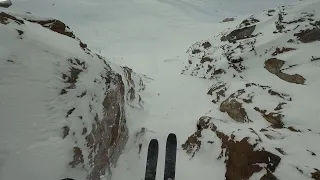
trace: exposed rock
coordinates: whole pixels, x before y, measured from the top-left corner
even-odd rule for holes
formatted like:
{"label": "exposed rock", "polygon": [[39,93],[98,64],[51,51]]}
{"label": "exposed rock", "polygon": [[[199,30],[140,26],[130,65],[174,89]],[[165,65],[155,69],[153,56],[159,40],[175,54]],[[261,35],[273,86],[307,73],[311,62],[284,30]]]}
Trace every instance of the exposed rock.
{"label": "exposed rock", "polygon": [[67,60],[70,64],[70,67],[68,73],[69,74],[65,73],[62,74],[62,78],[67,86],[63,89],[61,90],[60,95],[66,94],[69,91],[67,90],[74,89],[76,86],[76,84],[79,76],[81,72],[85,71],[87,68],[87,66],[85,62],[80,60],[76,58],[71,58]]}
{"label": "exposed rock", "polygon": [[193,158],[195,154],[200,148],[201,146],[201,141],[199,139],[201,136],[201,131],[197,131],[197,132],[188,137],[187,141],[183,144],[182,145],[183,150],[185,150],[187,154],[191,155]]}
{"label": "exposed rock", "polygon": [[300,75],[298,74],[291,75],[284,73],[280,70],[281,68],[285,63],[285,61],[274,58],[272,58],[265,61],[265,65],[264,68],[268,70],[271,73],[277,76],[281,79],[290,83],[300,84],[304,84],[304,83],[306,79]]}
{"label": "exposed rock", "polygon": [[259,20],[253,17],[250,17],[250,18],[243,20],[239,26],[242,27],[249,26],[257,23],[260,22]]}
{"label": "exposed rock", "polygon": [[278,178],[274,175],[268,171],[266,171],[268,172],[259,179],[262,180],[278,180]]}
{"label": "exposed rock", "polygon": [[[91,160],[90,162],[93,167],[90,174],[89,173],[89,178],[93,180],[99,180],[100,176],[105,174],[106,170],[111,174],[110,167],[116,164],[121,152],[125,146],[128,138],[128,130],[126,124],[126,119],[124,111],[124,85],[122,79],[120,75],[107,74],[103,77],[108,81],[105,81],[113,84],[114,89],[110,89],[103,102],[104,112],[104,117],[99,117],[96,114],[95,122],[93,126],[92,132],[86,136],[87,145],[90,149],[89,156]],[[110,86],[106,83],[106,87]]]}
{"label": "exposed rock", "polygon": [[[197,124],[197,131],[192,135],[188,139],[183,145],[183,149],[187,151],[187,153],[193,156],[195,152],[202,148],[197,145],[202,143],[199,141],[199,137],[201,137],[201,133],[204,129],[211,130],[215,136],[221,140],[221,151],[218,159],[225,158],[226,170],[225,176],[227,180],[236,180],[249,179],[254,173],[259,172],[264,169],[268,171],[264,176],[264,178],[270,178],[275,176],[273,175],[269,175],[273,173],[281,161],[280,157],[267,151],[263,150],[255,150],[256,143],[253,145],[249,143],[249,137],[245,137],[240,140],[235,140],[236,134],[232,133],[230,136],[220,131],[215,124],[213,119],[207,116],[205,116],[200,118]],[[256,132],[252,129],[249,131],[259,138],[254,141],[257,143],[261,142],[261,140],[258,136]],[[190,139],[196,143],[191,143]],[[196,149],[196,151],[192,150]]]}
{"label": "exposed rock", "polygon": [[73,150],[73,161],[69,163],[70,166],[74,168],[78,165],[81,164],[85,163],[84,162],[82,151],[79,147],[74,147]]}
{"label": "exposed rock", "polygon": [[283,54],[281,53],[292,51],[297,49],[293,48],[288,48],[282,47],[282,49],[278,48],[276,48],[275,52],[272,53],[273,56],[275,56],[279,54]]}
{"label": "exposed rock", "polygon": [[300,132],[302,131],[298,130],[292,126],[291,126],[287,128],[289,130],[295,132]]}
{"label": "exposed rock", "polygon": [[16,17],[13,16],[3,12],[0,12],[0,23],[5,25],[10,23],[10,19],[14,21],[16,23],[20,25],[20,24],[24,24],[24,21],[16,18]]}
{"label": "exposed rock", "polygon": [[[40,118],[39,114],[48,116],[42,119],[43,123],[34,128],[35,139],[42,139],[44,147],[34,149],[42,153],[52,153],[44,151],[46,147],[55,148],[49,145],[50,139],[46,138],[51,132],[54,137],[57,132],[59,138],[64,139],[63,143],[56,147],[73,155],[68,162],[55,160],[55,166],[69,166],[80,170],[87,176],[81,179],[98,180],[107,172],[111,176],[111,167],[115,166],[120,155],[128,140],[128,129],[126,123],[126,115],[125,108],[130,101],[144,102],[138,92],[143,91],[145,87],[141,78],[130,69],[126,69],[126,75],[120,76],[123,72],[121,67],[114,65],[112,69],[103,56],[91,53],[86,44],[82,43],[64,23],[56,19],[45,20],[25,14],[0,12],[0,21],[3,35],[7,35],[11,38],[10,51],[2,57],[1,68],[11,65],[7,71],[1,74],[11,78],[11,70],[18,70],[13,73],[16,77],[12,82],[13,86],[18,82],[29,83],[33,89],[26,91],[22,88],[18,88],[16,92],[7,92],[13,94],[33,97],[37,97],[32,101],[28,110],[24,111],[25,116],[30,116],[26,113],[40,113],[33,116]],[[61,35],[66,36],[60,39],[62,43],[71,41],[78,42],[83,50],[72,47],[65,47],[61,50],[61,44],[46,42]],[[35,124],[32,118],[27,120],[28,124]],[[37,87],[41,87],[41,93],[37,93]],[[17,109],[24,105],[14,104]],[[66,145],[65,142],[70,143],[64,148],[59,147]],[[32,167],[27,173],[36,170]],[[24,84],[19,83],[19,87],[23,88]],[[38,164],[38,160],[30,163]],[[52,31],[42,31],[46,28]],[[28,38],[21,39],[27,34]],[[31,143],[38,144],[31,139]],[[45,35],[47,38],[38,38]],[[37,171],[29,174],[37,174]],[[24,69],[20,72],[19,68]],[[27,131],[23,133],[28,135]]]}
{"label": "exposed rock", "polygon": [[188,137],[188,138],[184,144],[182,144],[183,151],[184,150],[185,150],[187,154],[191,155],[193,158],[195,154],[201,147],[201,142],[200,138],[202,137],[201,133],[203,129],[208,129],[210,126],[210,130],[215,131],[217,127],[214,124],[210,123],[211,117],[206,116],[202,116],[198,121],[197,126],[197,130],[195,133]]}
{"label": "exposed rock", "polygon": [[220,40],[223,41],[225,41],[234,42],[234,41],[248,38],[255,37],[251,34],[254,32],[256,26],[254,25],[252,26],[246,27],[238,29],[235,30],[231,32],[227,35],[226,36],[222,36]]}
{"label": "exposed rock", "polygon": [[285,63],[285,61],[274,58],[270,58],[272,59],[268,59],[265,63],[265,67],[264,65],[265,69],[267,69],[270,73],[274,74],[278,74],[279,73],[281,68]]}
{"label": "exposed rock", "polygon": [[274,16],[275,12],[275,10],[274,9],[271,9],[267,10],[267,15],[270,16]]}
{"label": "exposed rock", "polygon": [[312,152],[314,151],[308,150],[307,150],[312,156],[316,156],[316,153]]}
{"label": "exposed rock", "polygon": [[192,49],[192,54],[196,54],[201,52],[202,51],[198,49],[194,49],[193,51]]}
{"label": "exposed rock", "polygon": [[[249,138],[244,138],[239,141],[234,140],[228,136],[223,133],[217,131],[216,134],[222,141],[221,149],[226,149],[224,155],[229,158],[225,159],[227,169],[226,174],[226,180],[234,180],[249,179],[254,173],[259,172],[265,168],[267,171],[274,172],[281,160],[280,157],[267,151],[261,150],[255,151],[254,146],[247,142]],[[258,163],[260,164],[262,163],[268,166],[259,166]]]}
{"label": "exposed rock", "polygon": [[[203,41],[199,41],[191,46],[187,52],[189,56],[187,60],[189,62],[181,73],[202,78],[212,80],[212,85],[206,93],[212,97],[213,107],[219,106],[221,112],[228,114],[234,121],[230,121],[223,115],[219,115],[214,110],[207,112],[222,119],[213,119],[198,122],[196,132],[190,136],[184,145],[184,149],[190,156],[196,156],[198,151],[204,153],[212,148],[215,152],[208,152],[208,157],[215,153],[221,138],[223,144],[221,153],[217,160],[226,158],[225,162],[231,164],[227,169],[226,179],[253,179],[251,171],[262,172],[266,173],[259,175],[262,180],[290,179],[290,175],[284,175],[281,171],[295,167],[299,167],[306,179],[319,176],[313,166],[317,163],[318,154],[315,146],[306,141],[310,139],[317,139],[320,133],[314,129],[307,129],[315,124],[308,121],[299,121],[303,115],[295,114],[300,117],[293,120],[289,117],[291,112],[304,111],[310,116],[314,116],[315,109],[306,108],[311,104],[305,100],[304,96],[316,96],[308,93],[317,92],[316,88],[320,56],[316,47],[320,39],[319,29],[320,25],[319,12],[316,7],[320,6],[319,2],[310,2],[303,5],[282,6],[275,9],[267,10],[261,14],[257,14],[248,19],[244,19],[241,24],[237,26],[233,23],[221,33],[204,42],[210,42],[211,46],[206,49],[202,46]],[[314,83],[315,87],[301,86],[307,83],[305,78],[310,77],[310,85]],[[260,156],[255,164],[251,159],[256,153]],[[293,156],[306,161],[300,162],[293,160]],[[290,142],[296,142],[306,146],[300,147]],[[281,166],[275,174],[273,166]],[[264,75],[260,76],[259,71],[268,70]],[[254,120],[254,123],[240,124],[236,122],[249,122]],[[209,127],[214,127],[213,133],[208,132]],[[274,162],[267,166],[269,157]],[[298,93],[298,89],[302,91],[306,90],[307,93]],[[296,103],[304,105],[297,109]],[[286,162],[290,163],[279,163],[281,158]],[[284,114],[288,118],[284,122]],[[251,152],[254,151],[269,151],[265,152]],[[298,98],[302,102],[296,102]],[[226,151],[231,152],[226,155]]]}
{"label": "exposed rock", "polygon": [[210,42],[207,41],[202,44],[203,48],[205,48],[206,49],[211,47],[212,46]]}
{"label": "exposed rock", "polygon": [[311,173],[312,178],[316,180],[320,180],[320,170],[319,169],[315,169],[314,168],[315,172]]}
{"label": "exposed rock", "polygon": [[281,79],[286,81],[290,83],[300,84],[304,84],[306,80],[304,77],[298,74],[291,75],[284,73],[280,72],[280,73],[276,75]]}
{"label": "exposed rock", "polygon": [[283,155],[287,155],[287,153],[282,150],[284,149],[280,148],[274,148]]}
{"label": "exposed rock", "polygon": [[260,112],[264,119],[270,123],[276,128],[282,128],[284,124],[283,125],[282,118],[285,117],[281,114],[276,112],[271,112],[267,114],[266,112],[268,111],[264,110],[259,109],[261,108],[256,107],[254,109],[259,112]]}
{"label": "exposed rock", "polygon": [[0,1],[0,7],[2,7],[7,8],[11,6],[12,4],[11,0],[2,0],[4,1]]}
{"label": "exposed rock", "polygon": [[208,57],[204,57],[206,56],[202,57],[201,61],[199,62],[202,64],[205,62],[211,62],[214,60],[212,58]]}
{"label": "exposed rock", "polygon": [[39,24],[44,27],[49,29],[60,34],[73,38],[75,38],[75,36],[74,34],[67,25],[65,25],[62,21],[54,19],[48,20],[37,20],[25,19],[31,22]]}
{"label": "exposed rock", "polygon": [[87,48],[87,45],[84,43],[78,38],[77,38],[67,25],[62,22],[62,21],[54,19],[48,20],[36,20],[25,18],[25,20],[35,23],[37,23],[44,27],[49,29],[60,34],[67,36],[74,39],[77,39],[79,42],[80,47],[84,50]]}
{"label": "exposed rock", "polygon": [[284,108],[282,106],[288,103],[282,102],[281,103],[280,102],[274,110],[278,111],[282,109]]}
{"label": "exposed rock", "polygon": [[62,136],[63,140],[65,138],[69,135],[70,128],[67,126],[65,126],[62,128],[63,132]]}
{"label": "exposed rock", "polygon": [[238,122],[244,123],[245,122],[250,122],[250,121],[245,110],[242,106],[242,104],[235,99],[229,98],[227,99],[221,103],[220,107],[220,111],[223,112],[227,112],[228,115],[234,120]]}
{"label": "exposed rock", "polygon": [[232,18],[226,18],[221,22],[227,22],[234,21],[236,19],[234,18],[230,17]]}
{"label": "exposed rock", "polygon": [[310,43],[316,41],[320,41],[320,29],[317,27],[315,27],[312,29],[301,30],[300,32],[294,34],[294,36],[297,36],[299,40],[303,43]]}
{"label": "exposed rock", "polygon": [[219,81],[211,87],[207,93],[209,95],[213,95],[214,91],[216,95],[212,101],[214,103],[215,103],[219,102],[221,97],[225,97],[225,91],[227,90],[226,85],[226,83],[221,81]]}
{"label": "exposed rock", "polygon": [[134,72],[133,72],[131,68],[126,67],[122,67],[123,71],[124,80],[126,81],[126,87],[127,87],[125,91],[126,102],[132,107],[137,108],[141,108],[144,102],[143,102],[141,97],[139,93],[145,89],[145,85],[142,80],[141,77]]}

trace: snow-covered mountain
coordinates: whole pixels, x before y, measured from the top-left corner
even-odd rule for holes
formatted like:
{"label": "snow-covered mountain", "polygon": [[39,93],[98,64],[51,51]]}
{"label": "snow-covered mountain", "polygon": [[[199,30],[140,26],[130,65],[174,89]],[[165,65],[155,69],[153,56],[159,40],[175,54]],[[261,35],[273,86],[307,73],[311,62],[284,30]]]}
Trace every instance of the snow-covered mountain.
{"label": "snow-covered mountain", "polygon": [[218,108],[220,112],[198,118],[195,133],[190,136],[181,147],[192,157],[197,156],[198,152],[204,153],[213,161],[220,161],[225,163],[225,176],[226,180],[253,179],[320,179],[320,149],[319,104],[320,98],[318,94],[320,85],[318,78],[320,74],[320,1],[307,1],[299,3],[266,10],[259,14],[255,14],[229,23],[229,28],[213,38],[195,43],[188,51],[189,55],[187,64],[181,73],[210,80],[212,85],[206,93],[210,96],[214,105],[213,112]]}
{"label": "snow-covered mountain", "polygon": [[87,178],[97,180],[106,173],[111,176],[110,167],[115,164],[127,142],[128,136],[128,128],[126,122],[126,108],[141,108],[143,101],[138,93],[143,90],[144,86],[142,79],[129,68],[113,65],[101,56],[90,51],[84,43],[77,38],[69,28],[59,20],[35,17],[29,14],[0,9],[0,20],[1,53],[0,60],[0,112],[1,116],[0,125],[0,180],[39,179],[55,180],[70,177],[79,180]]}
{"label": "snow-covered mountain", "polygon": [[[8,9],[0,9],[0,35],[1,39],[0,74],[0,180],[18,180],[22,179],[43,180],[58,180],[64,178],[106,180],[144,179],[148,143],[154,138],[158,140],[160,145],[156,179],[163,179],[165,143],[168,133],[176,133],[178,140],[176,180],[207,179],[295,180],[320,178],[320,150],[319,101],[318,90],[320,84],[318,80],[320,56],[318,50],[320,46],[320,0],[305,0],[286,6],[292,0],[246,0],[240,1],[196,0],[151,0],[110,0],[75,1],[51,0],[15,0]],[[42,17],[54,17],[60,20]]]}

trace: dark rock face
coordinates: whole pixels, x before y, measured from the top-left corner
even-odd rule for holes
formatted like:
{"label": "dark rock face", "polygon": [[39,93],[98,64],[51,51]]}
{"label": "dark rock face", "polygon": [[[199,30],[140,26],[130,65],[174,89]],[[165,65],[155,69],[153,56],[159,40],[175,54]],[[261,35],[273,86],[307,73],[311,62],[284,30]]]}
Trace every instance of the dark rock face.
{"label": "dark rock face", "polygon": [[12,4],[13,3],[9,0],[4,0],[6,1],[1,1],[0,3],[0,7],[7,8],[11,6]]}
{"label": "dark rock face", "polygon": [[223,41],[227,41],[231,42],[234,41],[248,38],[253,37],[252,33],[254,32],[256,26],[254,25],[252,26],[246,27],[238,29],[236,29],[228,34],[229,35],[223,36],[222,36],[220,40]]}

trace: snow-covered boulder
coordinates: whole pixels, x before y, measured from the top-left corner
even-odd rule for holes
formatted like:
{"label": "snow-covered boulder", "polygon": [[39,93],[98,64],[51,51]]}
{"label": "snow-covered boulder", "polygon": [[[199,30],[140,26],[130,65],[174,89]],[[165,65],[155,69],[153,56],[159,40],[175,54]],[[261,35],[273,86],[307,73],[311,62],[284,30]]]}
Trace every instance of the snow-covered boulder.
{"label": "snow-covered boulder", "polygon": [[217,113],[201,117],[198,121],[195,133],[190,136],[182,146],[185,151],[192,156],[197,156],[198,151],[205,152],[216,161],[223,161],[226,165],[225,176],[227,180],[254,179],[320,179],[320,126],[319,115],[320,109],[319,82],[320,70],[320,0],[310,0],[299,2],[295,4],[266,10],[260,14],[251,15],[244,19],[235,19],[225,31],[213,38],[195,43],[188,51],[189,58],[181,74],[194,76],[212,81],[212,87],[206,93],[211,96],[214,107],[218,109]]}
{"label": "snow-covered boulder", "polygon": [[60,20],[35,17],[31,15],[3,10],[0,14],[0,35],[1,39],[0,74],[0,179],[11,180],[25,179],[42,180],[55,180],[65,178],[99,180],[102,175],[111,176],[110,168],[115,165],[128,139],[128,131],[126,113],[126,108],[141,108],[144,103],[138,92],[144,90],[144,85],[140,76],[127,67],[121,67],[111,64],[103,57],[90,51],[87,46]]}

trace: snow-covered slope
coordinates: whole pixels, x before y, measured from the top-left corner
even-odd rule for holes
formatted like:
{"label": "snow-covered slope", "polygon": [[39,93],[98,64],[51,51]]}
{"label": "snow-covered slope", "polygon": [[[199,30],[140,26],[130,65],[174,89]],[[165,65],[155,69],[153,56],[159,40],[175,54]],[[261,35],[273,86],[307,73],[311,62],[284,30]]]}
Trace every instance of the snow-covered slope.
{"label": "snow-covered slope", "polygon": [[252,15],[245,19],[230,24],[229,28],[214,38],[195,43],[189,50],[189,59],[181,73],[210,80],[212,85],[206,93],[211,96],[214,113],[200,118],[197,124],[197,130],[182,146],[185,151],[192,156],[197,156],[198,151],[204,153],[214,161],[220,161],[225,163],[225,177],[230,180],[243,179],[297,179],[320,179],[320,146],[319,105],[320,97],[318,93],[320,85],[319,77],[320,59],[320,0],[301,2],[293,5],[283,6],[273,9],[269,9],[260,14]]}
{"label": "snow-covered slope", "polygon": [[[121,75],[125,86],[117,90],[124,91],[122,101],[126,100],[125,111],[129,138],[123,153],[115,166],[106,168],[113,180],[144,179],[146,154],[149,141],[153,138],[158,139],[160,144],[157,179],[163,179],[165,141],[169,133],[177,133],[178,145],[176,179],[291,179],[319,179],[319,144],[320,133],[317,102],[318,74],[318,51],[319,41],[309,42],[308,38],[298,38],[301,29],[314,28],[308,33],[316,38],[319,19],[319,0],[303,1],[293,5],[266,10],[262,13],[251,16],[244,15],[291,2],[291,0],[247,0],[241,1],[195,0],[178,0],[174,1],[160,0],[110,0],[75,1],[51,0],[15,0],[9,12],[19,18],[29,19],[20,27],[14,22],[1,26],[4,32],[2,44],[5,49],[1,63],[1,115],[10,119],[12,123],[1,125],[0,177],[6,180],[27,179],[55,179],[70,177],[81,180],[87,176],[81,168],[71,169],[67,164],[72,160],[74,144],[80,145],[84,155],[83,163],[88,171],[90,149],[84,146],[82,122],[88,132],[96,114],[100,115],[106,87],[102,85],[106,78],[98,76],[107,70],[114,79],[117,88],[117,73]],[[21,10],[60,19],[70,24],[82,40],[117,64],[128,65],[134,70],[149,75],[143,80],[129,69],[103,61],[78,40],[55,34],[37,24],[59,31],[47,21],[33,22],[46,19],[33,17],[29,14],[20,14]],[[79,74],[74,90],[59,96],[62,88],[72,85],[70,81],[61,79],[63,73],[70,75],[70,67],[78,66],[67,60],[75,57],[89,67]],[[97,166],[109,161],[102,149],[96,156]],[[196,41],[215,35],[221,31],[225,31],[218,36],[195,43],[185,55],[186,48]],[[75,97],[84,90],[88,91],[82,99]],[[103,146],[109,143],[93,141],[92,145]],[[220,23],[223,19],[233,17],[235,21]],[[64,130],[70,134],[62,140]],[[90,102],[94,112],[88,113]],[[67,117],[68,111],[74,107],[74,111]],[[114,90],[113,99],[119,91]],[[6,46],[5,42],[12,42],[10,46]],[[114,163],[119,154],[115,153]],[[83,117],[80,122],[76,116]],[[103,104],[108,105],[114,101]]]}
{"label": "snow-covered slope", "polygon": [[[319,155],[320,151],[319,106],[318,90],[320,85],[317,79],[319,75],[319,38],[320,2],[312,0],[265,10],[261,13],[247,16],[243,18],[237,17],[234,21],[215,24],[226,29],[214,37],[196,43],[188,49],[187,57],[173,58],[158,63],[158,69],[163,71],[153,74],[154,81],[147,84],[146,102],[150,107],[142,130],[129,142],[114,171],[114,179],[143,179],[148,142],[153,138],[158,139],[160,144],[157,174],[157,179],[163,179],[165,142],[168,134],[172,132],[177,133],[179,145],[177,159],[176,179],[226,179],[231,180],[250,179],[254,180],[279,179],[319,179],[320,160]],[[181,60],[185,63],[180,76],[177,71],[181,68]]]}
{"label": "snow-covered slope", "polygon": [[30,179],[37,180],[55,180],[68,177],[80,180],[89,179],[96,180],[106,173],[110,175],[110,168],[117,160],[128,139],[128,130],[126,122],[126,113],[125,109],[130,107],[141,108],[143,103],[138,91],[142,91],[144,86],[142,79],[128,68],[112,65],[99,55],[91,52],[84,43],[80,41],[66,25],[59,20],[41,18],[22,13],[1,9],[0,16],[0,95],[0,180],[9,180]]}

